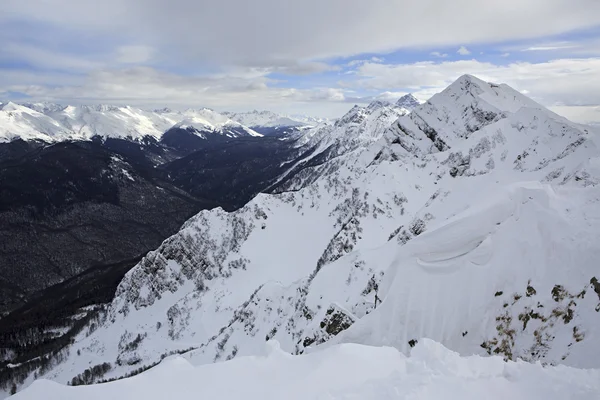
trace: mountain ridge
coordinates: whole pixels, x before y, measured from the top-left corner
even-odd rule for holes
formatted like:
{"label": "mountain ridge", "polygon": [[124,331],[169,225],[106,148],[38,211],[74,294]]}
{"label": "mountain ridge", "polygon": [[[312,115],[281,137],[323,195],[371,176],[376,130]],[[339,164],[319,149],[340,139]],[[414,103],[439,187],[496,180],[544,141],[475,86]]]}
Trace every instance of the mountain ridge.
{"label": "mountain ridge", "polygon": [[198,213],[126,274],[94,332],[80,334],[66,357],[43,377],[65,383],[99,360],[113,365],[104,378],[115,378],[161,361],[161,355],[180,351],[193,366],[262,353],[265,340],[276,339],[285,351],[295,354],[311,353],[337,343],[390,345],[406,353],[424,337],[431,337],[459,354],[499,355],[506,359],[597,368],[600,296],[595,267],[600,254],[595,241],[600,237],[600,163],[598,131],[569,122],[528,99],[523,99],[507,86],[486,83],[466,75],[408,114],[389,104],[354,108],[332,126],[305,132],[298,143],[311,148],[316,163],[306,165],[296,178],[270,193],[261,193],[239,210],[229,213],[219,208]]}
{"label": "mountain ridge", "polygon": [[27,103],[19,104],[12,102],[0,103],[0,140],[4,142],[20,138],[26,140],[42,140],[48,142],[54,142],[68,140],[89,140],[96,136],[120,138],[142,141],[147,135],[159,141],[166,131],[183,126],[192,126],[196,124],[201,136],[206,137],[213,133],[233,137],[243,135],[258,136],[262,134],[237,120],[249,120],[257,128],[270,131],[276,128],[292,131],[313,126],[308,121],[318,120],[302,116],[302,121],[270,112],[257,113],[259,118],[252,119],[252,113],[233,113],[229,112],[219,113],[208,108],[190,109],[180,112],[166,108],[149,111],[129,106],[121,106],[101,104],[72,106],[53,103]]}

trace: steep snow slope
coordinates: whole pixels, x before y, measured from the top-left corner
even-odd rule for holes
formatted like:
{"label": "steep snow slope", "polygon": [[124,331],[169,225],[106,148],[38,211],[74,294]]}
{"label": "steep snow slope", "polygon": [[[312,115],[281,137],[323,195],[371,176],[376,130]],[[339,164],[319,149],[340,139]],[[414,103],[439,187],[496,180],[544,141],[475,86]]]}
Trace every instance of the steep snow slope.
{"label": "steep snow slope", "polygon": [[268,341],[261,355],[245,357],[219,364],[194,367],[181,357],[169,358],[153,369],[139,376],[107,384],[79,387],[69,387],[42,379],[15,396],[15,400],[43,399],[53,400],[82,399],[159,399],[170,398],[179,400],[200,398],[215,399],[410,399],[426,400],[478,398],[528,400],[553,398],[586,400],[600,397],[600,370],[583,371],[565,367],[544,368],[539,365],[517,362],[504,363],[500,357],[481,358],[477,356],[462,358],[431,340],[422,340],[408,358],[394,348],[379,348],[347,344],[309,355],[293,356],[281,350],[276,341]]}
{"label": "steep snow slope", "polygon": [[[506,85],[489,84],[469,75],[464,75],[453,84],[440,93],[435,95],[423,105],[417,108],[408,116],[398,121],[396,129],[406,135],[408,140],[412,141],[411,151],[419,150],[425,152],[446,150],[486,126],[512,116],[520,110],[528,109],[534,114],[537,110],[544,120],[549,118],[557,123],[567,123],[567,120],[553,113]],[[518,124],[522,115],[518,115],[512,120]]]}
{"label": "steep snow slope", "polygon": [[306,134],[302,136],[300,142],[305,143],[309,147],[317,147],[320,149],[325,149],[331,146],[337,147],[335,153],[340,155],[359,147],[367,145],[377,140],[382,137],[384,131],[389,128],[390,124],[400,116],[407,114],[406,110],[391,103],[380,101],[374,101],[364,108],[356,105],[347,113],[336,121],[334,125],[327,125]]}
{"label": "steep snow slope", "polygon": [[355,106],[333,124],[321,125],[305,132],[298,134],[296,138],[296,145],[310,149],[311,154],[299,160],[291,166],[287,174],[282,175],[281,183],[277,189],[278,192],[298,189],[321,177],[323,169],[328,169],[332,166],[327,162],[335,158],[371,144],[380,139],[393,122],[401,116],[407,114],[409,110],[384,101],[374,101],[366,107]]}
{"label": "steep snow slope", "polygon": [[[569,122],[502,85],[490,85],[467,75],[406,116],[383,103],[352,110],[327,131],[312,131],[302,140],[323,154],[331,147],[333,156],[305,166],[307,178],[294,182],[293,191],[260,196],[233,214],[218,209],[198,214],[125,276],[104,319],[93,333],[82,333],[62,363],[43,377],[65,383],[94,364],[110,362],[113,368],[103,377],[114,378],[159,361],[162,355],[196,348],[184,355],[195,365],[260,353],[266,339],[276,338],[285,351],[301,354],[339,341],[392,345],[405,352],[423,337],[429,337],[462,354],[499,354],[508,359],[522,358],[583,367],[598,367],[600,291],[598,266],[600,230],[600,155],[597,132]],[[485,110],[495,113],[493,118],[478,118]]]}

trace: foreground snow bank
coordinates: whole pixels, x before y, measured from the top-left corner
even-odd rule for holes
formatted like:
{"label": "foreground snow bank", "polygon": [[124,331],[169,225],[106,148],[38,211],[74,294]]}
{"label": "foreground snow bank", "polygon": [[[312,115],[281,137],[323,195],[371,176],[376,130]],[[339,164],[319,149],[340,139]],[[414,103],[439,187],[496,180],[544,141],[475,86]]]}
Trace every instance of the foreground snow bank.
{"label": "foreground snow bank", "polygon": [[499,357],[462,357],[431,340],[423,339],[415,347],[408,358],[394,348],[343,344],[302,356],[293,356],[281,350],[277,341],[267,341],[264,356],[239,357],[226,362],[195,367],[181,357],[169,358],[153,369],[134,377],[110,383],[87,386],[71,387],[46,380],[38,380],[13,399],[89,399],[174,399],[412,399],[527,399],[600,399],[600,370],[581,370],[562,366],[549,367],[523,362],[505,362]]}

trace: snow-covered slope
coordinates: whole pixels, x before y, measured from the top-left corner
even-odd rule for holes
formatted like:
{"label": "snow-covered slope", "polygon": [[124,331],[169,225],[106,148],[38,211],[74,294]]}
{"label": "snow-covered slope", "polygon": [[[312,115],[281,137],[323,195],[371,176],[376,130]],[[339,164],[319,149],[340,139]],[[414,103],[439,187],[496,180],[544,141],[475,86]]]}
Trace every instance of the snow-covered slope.
{"label": "snow-covered slope", "polygon": [[250,136],[261,137],[263,135],[234,120],[223,114],[218,113],[210,109],[205,108],[197,110],[191,109],[187,110],[183,113],[184,119],[174,125],[171,129],[184,129],[191,131],[206,139],[206,133],[215,133],[229,137]]}
{"label": "snow-covered slope", "polygon": [[131,138],[139,139],[145,136],[150,136],[159,139],[163,132],[175,124],[181,117],[175,113],[156,113],[130,107],[121,107],[105,105],[89,106],[67,106],[55,111],[51,110],[45,113],[67,129],[82,139],[88,139],[94,136]]}
{"label": "snow-covered slope", "polygon": [[[420,150],[425,152],[446,150],[486,126],[515,115],[519,110],[524,109],[534,112],[538,111],[545,119],[549,118],[558,123],[567,123],[567,120],[553,113],[506,85],[488,84],[472,76],[464,75],[452,85],[440,93],[435,95],[424,104],[418,107],[406,118],[399,120],[396,128],[407,136],[406,141],[411,142],[411,151]],[[517,115],[513,122],[518,124],[523,115]]]}
{"label": "snow-covered slope", "polygon": [[165,131],[182,126],[189,127],[205,136],[213,133],[229,137],[246,136],[263,136],[254,130],[210,109],[187,110],[183,112],[178,112],[167,109],[148,111],[137,108],[106,105],[88,106],[63,106],[51,103],[29,103],[21,105],[7,103],[0,106],[0,143],[19,138],[26,140],[36,139],[51,142],[74,139],[81,140],[88,140],[94,136],[124,138],[139,140],[148,135],[159,140]]}
{"label": "snow-covered slope", "polygon": [[318,146],[319,148],[324,149],[332,145],[338,147],[337,154],[343,154],[349,151],[369,144],[381,138],[385,130],[389,128],[390,124],[399,117],[406,114],[406,110],[391,103],[383,101],[374,101],[367,106],[363,107],[356,105],[348,112],[340,118],[332,125],[325,125],[303,135],[301,142],[305,143],[310,147]]}
{"label": "snow-covered slope", "polygon": [[11,102],[0,104],[0,142],[9,141],[19,138],[26,140],[35,140],[52,141],[58,138],[67,137],[73,133],[61,126],[57,121],[35,110]]}
{"label": "snow-covered slope", "polygon": [[287,115],[279,114],[269,111],[254,111],[248,112],[235,113],[231,112],[222,113],[233,120],[251,128],[258,132],[268,136],[288,136],[296,132],[306,130],[316,126],[327,124],[329,121],[325,119],[310,117],[303,115]]}
{"label": "snow-covered slope", "polygon": [[296,145],[309,149],[310,154],[291,165],[289,171],[281,177],[281,183],[276,191],[280,192],[299,189],[320,178],[339,163],[344,164],[346,160],[331,161],[342,155],[361,149],[380,140],[393,122],[401,116],[408,114],[409,110],[389,102],[376,100],[365,107],[356,105],[333,124],[323,124],[295,135]]}
{"label": "snow-covered slope", "polygon": [[410,93],[408,94],[403,96],[395,103],[399,107],[404,108],[410,111],[414,110],[414,109],[422,104],[422,102],[420,101],[411,94]]}
{"label": "snow-covered slope", "polygon": [[413,350],[410,358],[392,348],[382,348],[345,344],[315,354],[294,356],[281,350],[275,340],[265,343],[262,354],[212,365],[194,366],[181,357],[168,358],[155,368],[136,377],[107,384],[79,387],[70,387],[42,379],[15,396],[14,400],[63,400],[84,398],[89,400],[122,399],[144,399],[148,400],[169,398],[178,400],[191,399],[303,399],[413,399],[418,400],[461,399],[492,399],[503,400],[509,397],[516,400],[555,399],[589,400],[600,397],[600,370],[585,371],[561,366],[549,368],[523,362],[505,362],[499,357],[482,358],[477,356],[463,358],[431,340],[423,340]]}
{"label": "snow-covered slope", "polygon": [[505,358],[584,367],[600,367],[600,269],[600,152],[597,132],[565,120],[505,86],[489,84],[465,75],[444,91],[406,115],[395,106],[379,102],[365,108],[355,107],[328,130],[311,130],[302,140],[319,154],[332,147],[335,157],[315,157],[304,167],[311,179],[298,179],[287,192],[259,195],[243,208],[230,214],[218,209],[199,213],[125,275],[107,312],[94,331],[82,333],[62,362],[43,377],[64,383],[96,364],[108,361],[112,367],[103,378],[115,378],[160,361],[162,356],[181,351],[192,364],[205,364],[262,352],[265,340],[276,339],[285,351],[300,355],[342,342],[392,345],[404,353],[426,336],[461,354],[499,354]]}
{"label": "snow-covered slope", "polygon": [[307,117],[296,119],[286,115],[279,114],[269,111],[257,111],[256,110],[249,112],[239,112],[241,113],[226,112],[222,113],[233,120],[250,127],[297,127],[310,126],[310,124]]}

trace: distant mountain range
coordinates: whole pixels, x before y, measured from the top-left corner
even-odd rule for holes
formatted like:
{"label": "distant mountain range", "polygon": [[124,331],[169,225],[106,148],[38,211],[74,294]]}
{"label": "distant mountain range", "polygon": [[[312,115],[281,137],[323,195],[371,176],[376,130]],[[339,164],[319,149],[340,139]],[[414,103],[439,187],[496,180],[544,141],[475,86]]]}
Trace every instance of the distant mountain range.
{"label": "distant mountain range", "polygon": [[50,103],[8,103],[0,103],[0,142],[6,142],[17,139],[53,142],[68,140],[88,140],[96,136],[101,137],[123,138],[135,141],[148,137],[160,140],[163,134],[171,129],[186,128],[204,139],[221,136],[227,137],[256,136],[272,134],[281,135],[319,124],[322,120],[306,117],[289,117],[266,111],[245,113],[219,113],[206,108],[198,109],[191,109],[181,112],[165,109],[149,111],[127,106],[98,105],[94,106],[66,106]]}

